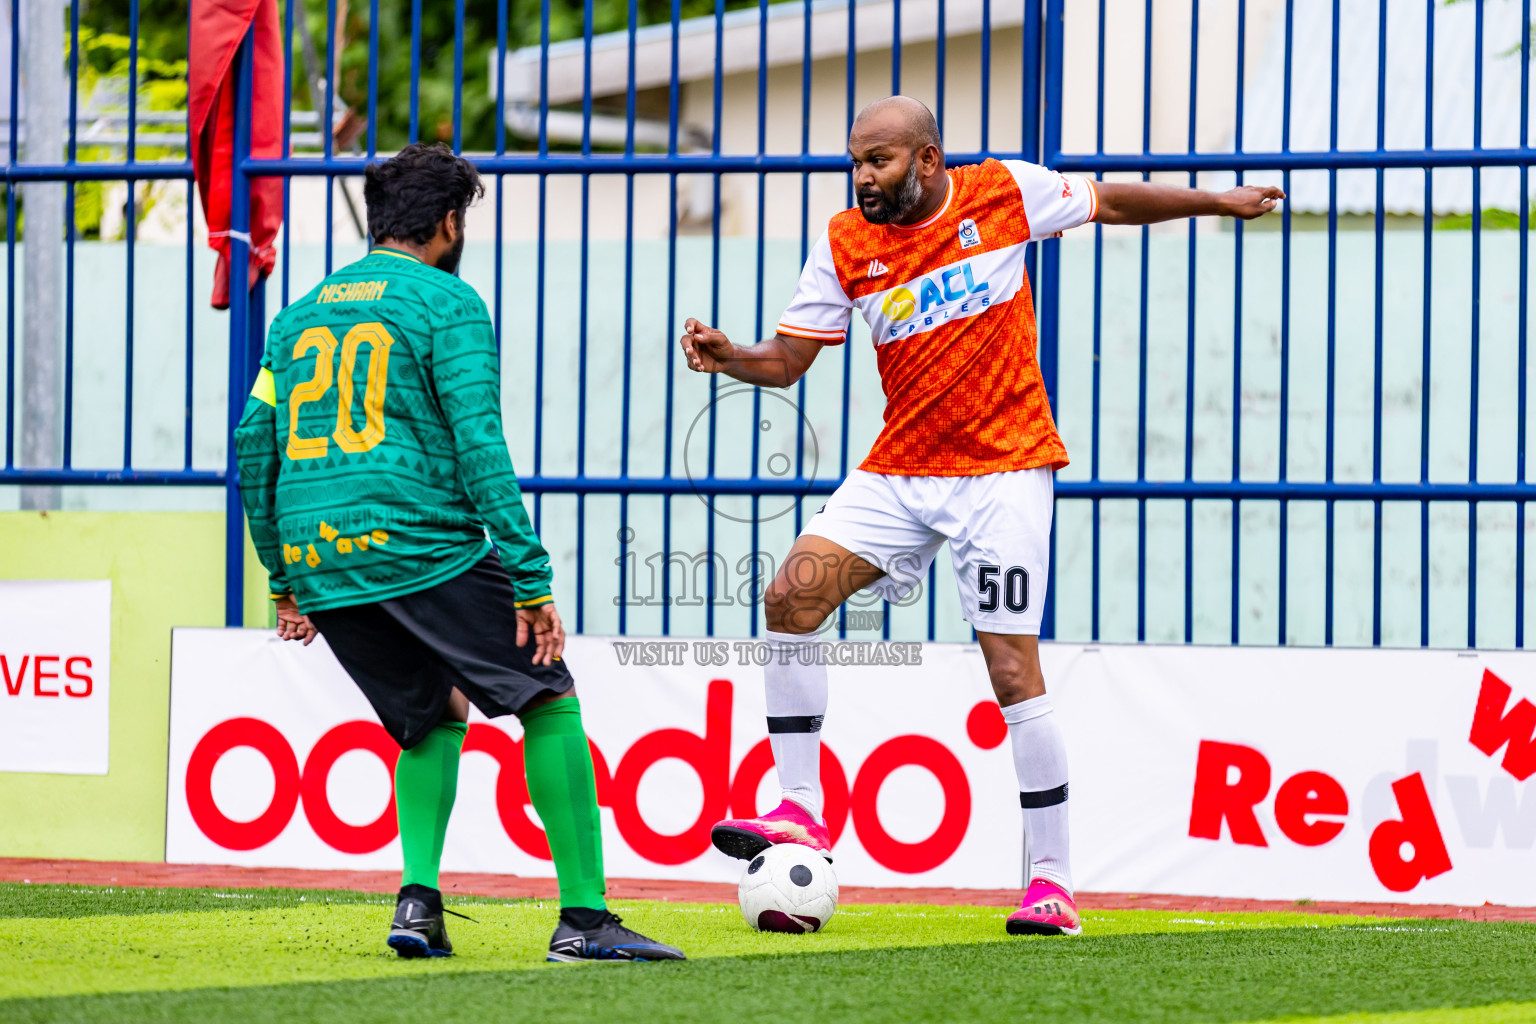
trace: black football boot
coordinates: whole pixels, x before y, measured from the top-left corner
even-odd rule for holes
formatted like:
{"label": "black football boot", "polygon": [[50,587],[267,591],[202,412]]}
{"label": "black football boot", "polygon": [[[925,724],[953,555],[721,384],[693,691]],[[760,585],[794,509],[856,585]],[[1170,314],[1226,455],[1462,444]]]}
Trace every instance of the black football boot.
{"label": "black football boot", "polygon": [[402,958],[443,957],[452,956],[452,946],[447,935],[444,919],[445,914],[440,890],[412,883],[401,888],[387,943]]}
{"label": "black football boot", "polygon": [[552,937],[547,957],[550,962],[582,963],[589,962],[639,962],[687,959],[681,950],[655,941],[622,925],[620,918],[607,911],[582,908],[562,909],[559,923]]}

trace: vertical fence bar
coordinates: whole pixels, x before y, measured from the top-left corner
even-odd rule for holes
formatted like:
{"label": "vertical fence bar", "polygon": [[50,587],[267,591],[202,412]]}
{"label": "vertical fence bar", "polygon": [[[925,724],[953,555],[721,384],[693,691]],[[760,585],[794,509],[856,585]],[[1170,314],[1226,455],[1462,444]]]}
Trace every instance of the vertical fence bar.
{"label": "vertical fence bar", "polygon": [[[1527,372],[1529,240],[1530,220],[1529,166],[1523,162],[1519,169],[1518,271],[1517,354],[1517,397],[1516,482],[1526,483],[1527,416]],[[1524,649],[1526,552],[1525,547],[1526,502],[1516,503],[1515,620],[1515,648]],[[1520,148],[1529,148],[1529,110],[1531,25],[1530,0],[1522,0],[1520,135]]]}
{"label": "vertical fence bar", "polygon": [[[1234,279],[1232,421],[1232,458],[1231,475],[1234,483],[1241,480],[1242,425],[1243,287],[1244,225],[1242,220],[1234,220]],[[1231,504],[1231,586],[1230,641],[1234,646],[1240,642],[1241,514],[1240,501],[1234,497]],[[1235,125],[1234,131],[1235,153],[1242,154],[1244,146],[1244,92],[1246,41],[1246,0],[1238,0]],[[1244,181],[1243,171],[1236,172],[1236,185],[1242,186]]]}
{"label": "vertical fence bar", "polygon": [[936,91],[935,100],[937,124],[942,138],[945,121],[945,92],[947,39],[946,28],[946,7],[945,0],[938,0],[937,7],[936,64]]}
{"label": "vertical fence bar", "polygon": [[[1420,482],[1429,483],[1431,412],[1432,321],[1433,187],[1433,170],[1427,167],[1424,172],[1423,283],[1422,295],[1421,440]],[[1430,507],[1427,499],[1421,502],[1420,572],[1420,621],[1421,646],[1428,647],[1430,635]],[[1433,149],[1434,101],[1434,37],[1436,0],[1426,0],[1425,92],[1425,118],[1424,149]]]}
{"label": "vertical fence bar", "polygon": [[[536,274],[535,377],[534,476],[542,475],[545,362],[545,334],[547,251],[547,175],[540,173],[538,194]],[[537,151],[540,158],[548,156],[548,116],[549,112],[548,53],[550,37],[550,0],[542,0],[540,11],[540,62],[539,115]],[[535,493],[533,519],[536,532],[542,527],[542,493]]]}
{"label": "vertical fence bar", "polygon": [[[1059,414],[1058,368],[1060,311],[1060,240],[1052,239],[1041,243],[1040,287],[1043,300],[1039,308],[1039,364],[1048,403]],[[1061,151],[1061,118],[1064,16],[1062,0],[1050,0],[1045,27],[1043,143],[1044,158],[1055,163]],[[1054,639],[1056,634],[1056,612],[1055,589],[1047,585],[1042,612],[1041,639]],[[1056,541],[1054,529],[1049,540],[1051,561],[1054,565]]]}
{"label": "vertical fence bar", "polygon": [[[1090,476],[1095,483],[1101,479],[1101,431],[1103,328],[1102,319],[1103,289],[1103,224],[1094,223],[1094,259],[1092,332],[1091,435]],[[1091,532],[1090,639],[1096,642],[1101,638],[1101,538],[1102,534],[1101,499],[1095,496],[1091,503]],[[1096,107],[1096,154],[1104,154],[1105,118],[1104,90],[1105,72],[1106,0],[1099,0],[1097,24]]]}
{"label": "vertical fence bar", "polygon": [[[65,216],[66,238],[64,410],[62,466],[67,469],[72,467],[73,440],[74,311],[75,260],[77,227],[75,182],[72,178],[66,185]],[[70,40],[67,161],[72,167],[77,163],[80,0],[70,0]]]}
{"label": "vertical fence bar", "polygon": [[[16,335],[15,318],[16,225],[17,221],[16,184],[12,181],[6,183],[7,221],[7,303],[5,466],[8,471],[14,467]],[[8,163],[12,168],[18,164],[19,50],[19,22],[20,0],[10,0],[10,50]]]}
{"label": "vertical fence bar", "polygon": [[[1384,169],[1378,167],[1375,172],[1375,212],[1374,311],[1372,480],[1378,484],[1382,481],[1384,338],[1385,203],[1384,190]],[[1383,504],[1379,499],[1373,503],[1372,616],[1372,645],[1378,647],[1382,644]],[[1387,0],[1378,0],[1378,63],[1376,117],[1377,121],[1376,144],[1378,151],[1385,149],[1387,32]]]}
{"label": "vertical fence bar", "polygon": [[[809,156],[811,108],[810,101],[812,85],[812,0],[803,0],[802,12],[803,34],[801,98],[801,156]],[[807,405],[805,376],[796,384],[796,450],[795,469],[797,479],[805,479],[804,459],[805,447],[805,418],[802,412]],[[799,264],[803,267],[807,260],[809,239],[809,216],[810,204],[808,172],[801,171],[801,204]],[[797,537],[803,525],[803,499],[797,497],[794,506],[794,523]],[[929,599],[932,606],[933,596],[930,589]],[[848,59],[853,60],[850,52]]]}
{"label": "vertical fence bar", "polygon": [[[493,245],[493,327],[498,355],[503,351],[504,245],[505,176],[499,172],[495,177],[496,199],[494,212],[496,229]],[[497,0],[497,12],[495,132],[495,151],[498,158],[506,153],[506,89],[505,76],[508,40],[507,9],[509,0]]]}
{"label": "vertical fence bar", "polygon": [[[124,469],[131,468],[133,461],[135,275],[137,222],[136,193],[139,181],[131,179],[126,182],[127,192],[125,215],[125,261],[126,265],[124,326],[125,336],[124,366],[125,366],[123,464]],[[136,161],[139,18],[139,0],[129,0],[129,71],[126,159],[130,164]]]}
{"label": "vertical fence bar", "polygon": [[239,474],[233,434],[241,416],[249,383],[246,376],[249,339],[248,319],[250,303],[248,280],[250,213],[250,180],[243,167],[250,153],[251,110],[254,34],[253,26],[246,33],[236,55],[237,64],[230,205],[229,290],[229,341],[227,387],[226,501],[225,624],[233,628],[243,624],[243,596],[245,524],[239,486]]}
{"label": "vertical fence bar", "polygon": [[463,89],[465,0],[455,0],[454,17],[454,77],[453,100],[453,150],[456,154],[463,151]]}
{"label": "vertical fence bar", "polygon": [[[672,0],[671,11],[669,102],[669,131],[668,154],[674,156],[678,153],[678,136],[680,93],[679,78],[679,47],[681,12],[681,0]],[[678,225],[677,174],[673,172],[669,179],[667,331],[677,324],[677,255]],[[675,344],[667,344],[666,349],[666,386],[664,432],[663,476],[672,476],[673,459],[675,402]],[[670,573],[667,567],[670,561],[672,496],[662,495],[662,512],[661,631],[664,636],[670,635]]]}
{"label": "vertical fence bar", "polygon": [[[317,114],[317,124],[322,140],[323,159],[329,169],[334,153],[335,100],[337,85],[334,72],[338,62],[336,52],[337,41],[336,34],[337,5],[336,0],[327,0],[327,28],[326,32],[324,109]],[[325,275],[329,276],[333,269],[334,232],[336,179],[334,174],[328,172],[325,176],[326,188],[326,208]]]}
{"label": "vertical fence bar", "polygon": [[[411,70],[410,81],[408,142],[418,141],[419,135],[420,96],[419,92],[421,55],[422,13],[422,0],[411,0],[411,37],[410,60]],[[549,0],[542,0],[542,22],[547,26]],[[542,51],[547,55],[547,32]],[[543,56],[540,63],[548,63]]]}
{"label": "vertical fence bar", "polygon": [[[1471,168],[1472,178],[1470,358],[1468,483],[1478,482],[1481,312],[1481,167]],[[1477,562],[1479,505],[1475,500],[1468,503],[1468,554],[1467,647],[1476,648],[1477,598]],[[1473,150],[1482,149],[1483,58],[1484,44],[1484,3],[1474,4],[1474,94],[1472,118]],[[1522,198],[1523,206],[1529,201]]]}
{"label": "vertical fence bar", "polygon": [[[1337,244],[1338,219],[1337,168],[1329,168],[1329,177],[1326,348],[1325,479],[1329,484],[1335,480],[1335,418]],[[1329,646],[1333,644],[1335,547],[1334,539],[1335,502],[1330,498],[1325,505],[1325,562],[1324,643]],[[1340,28],[1340,0],[1332,0],[1329,150],[1338,152]]]}
{"label": "vertical fence bar", "polygon": [[[1190,217],[1188,224],[1186,324],[1185,432],[1184,477],[1187,482],[1193,480],[1194,415],[1196,377],[1197,221]],[[1190,77],[1187,122],[1187,150],[1193,154],[1197,147],[1198,74],[1199,70],[1199,24],[1200,0],[1191,0],[1190,59]],[[1184,513],[1184,643],[1193,643],[1194,532],[1193,527],[1193,500],[1186,498]],[[1191,188],[1197,187],[1198,179],[1196,172],[1190,172],[1188,183]]]}
{"label": "vertical fence bar", "polygon": [[[576,494],[576,632],[584,632],[585,590],[585,504],[586,452],[588,405],[587,398],[589,334],[590,232],[590,198],[591,174],[584,171],[581,175],[578,370],[576,473],[580,488]],[[591,72],[594,11],[594,0],[583,0],[583,83],[582,98],[583,120],[581,151],[584,157],[592,153],[591,123],[593,104]]]}
{"label": "vertical fence bar", "polygon": [[[290,302],[291,260],[291,175],[283,175],[282,240],[282,253],[281,306],[286,309]],[[291,136],[293,103],[292,74],[284,71],[284,94],[281,156],[286,159],[292,155]],[[295,10],[299,5],[298,0],[286,0],[284,21],[285,61],[293,52],[295,22]],[[188,340],[190,361],[190,276],[190,265],[189,261],[189,335]],[[188,153],[192,152],[189,123]],[[189,246],[190,242],[190,215],[191,207],[189,198]],[[188,414],[190,418],[190,390],[189,386]]]}
{"label": "vertical fence bar", "polygon": [[[1288,479],[1291,281],[1292,208],[1291,199],[1291,173],[1287,170],[1282,173],[1282,189],[1287,196],[1282,213],[1281,240],[1281,286],[1278,479],[1282,483]],[[1278,609],[1277,644],[1287,644],[1288,607],[1289,501],[1283,497],[1279,503],[1278,546]],[[1286,4],[1284,20],[1284,59],[1282,97],[1281,149],[1284,153],[1290,150],[1294,13],[1292,4]]]}
{"label": "vertical fence bar", "polygon": [[[712,154],[718,158],[722,150],[724,57],[723,43],[725,0],[715,0],[712,122]],[[713,171],[711,225],[711,324],[717,325],[721,322],[720,287],[721,260],[722,176],[719,171]],[[719,496],[710,493],[706,533],[708,571],[706,575],[706,635],[714,636],[716,523],[712,504]],[[718,431],[718,374],[710,374],[709,379],[708,456],[708,477],[715,478]]]}
{"label": "vertical fence bar", "polygon": [[[621,412],[620,477],[628,478],[629,472],[632,379],[634,232],[634,176],[632,172],[626,175],[623,358]],[[627,14],[626,137],[625,156],[633,156],[635,148],[636,92],[636,37],[638,18],[638,0],[629,0]],[[618,633],[627,636],[627,608],[629,596],[625,588],[624,568],[627,563],[627,547],[632,532],[629,527],[629,495],[620,494],[619,571]]]}
{"label": "vertical fence bar", "polygon": [[980,146],[983,153],[990,152],[990,105],[991,81],[991,0],[982,0],[981,45],[981,90],[979,115],[980,119]]}
{"label": "vertical fence bar", "polygon": [[891,94],[896,95],[901,93],[902,29],[902,15],[901,0],[892,0],[893,22],[892,26],[891,73]]}
{"label": "vertical fence bar", "polygon": [[[1147,390],[1149,347],[1150,229],[1143,225],[1140,235],[1138,360],[1137,465],[1137,482],[1146,482]],[[1153,51],[1152,46],[1153,0],[1145,0],[1144,20],[1142,100],[1142,153],[1151,153]],[[1145,498],[1137,498],[1137,640],[1142,643],[1147,639],[1146,616],[1146,565],[1147,507]],[[1142,181],[1150,181],[1150,172],[1143,170]]]}
{"label": "vertical fence bar", "polygon": [[[753,340],[762,337],[765,306],[765,271],[766,175],[760,171],[757,176],[757,209],[755,248],[755,317],[753,323]],[[758,16],[757,151],[759,158],[766,154],[767,82],[768,54],[767,38],[768,0],[759,0]],[[750,551],[754,566],[749,584],[751,599],[748,609],[748,628],[750,637],[757,637],[758,574],[755,568],[760,545],[760,496],[754,493],[751,497]],[[762,389],[754,386],[752,390],[753,409],[750,477],[755,480],[760,477],[762,405]]]}
{"label": "vertical fence bar", "polygon": [[[1025,0],[1025,30],[1023,36],[1023,94],[1025,101],[1020,126],[1023,131],[1023,158],[1030,163],[1043,163],[1040,150],[1041,64],[1043,60],[1043,28],[1040,24],[1042,0]],[[1033,292],[1041,292],[1041,279],[1037,269],[1039,246],[1025,246],[1025,276]],[[1049,583],[1040,627],[1041,635],[1045,637],[1052,611]],[[1052,530],[1050,551],[1053,561],[1055,554],[1055,534]],[[1051,518],[1055,520],[1055,499],[1051,499]],[[1058,0],[1046,0],[1046,6],[1057,5]],[[975,628],[970,639],[975,643]]]}
{"label": "vertical fence bar", "polygon": [[[378,71],[380,60],[379,29],[379,0],[370,0],[369,27],[369,57],[367,111],[367,155],[371,161],[377,151],[377,125]],[[500,2],[498,8],[498,15],[502,14]]]}

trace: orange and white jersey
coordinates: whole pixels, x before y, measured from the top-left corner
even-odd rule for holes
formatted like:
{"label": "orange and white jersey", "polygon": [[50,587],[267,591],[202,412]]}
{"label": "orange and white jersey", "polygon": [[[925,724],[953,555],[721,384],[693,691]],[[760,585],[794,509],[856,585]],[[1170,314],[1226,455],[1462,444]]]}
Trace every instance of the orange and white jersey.
{"label": "orange and white jersey", "polygon": [[989,161],[948,170],[949,190],[941,210],[919,225],[871,225],[857,208],[837,214],[809,256],[795,293],[777,331],[837,345],[843,343],[854,307],[870,326],[886,399],[885,426],[860,468],[872,472],[906,475],[967,476],[1067,464],[1067,454],[1055,427],[1037,360],[1037,329],[1024,262],[1025,245],[1091,221],[1098,211],[1093,181],[1021,161]]}

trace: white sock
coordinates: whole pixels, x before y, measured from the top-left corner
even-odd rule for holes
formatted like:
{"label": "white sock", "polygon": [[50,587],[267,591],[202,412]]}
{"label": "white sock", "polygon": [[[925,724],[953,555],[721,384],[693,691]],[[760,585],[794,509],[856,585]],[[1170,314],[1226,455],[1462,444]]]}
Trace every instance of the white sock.
{"label": "white sock", "polygon": [[1071,895],[1072,885],[1069,861],[1069,830],[1066,798],[1068,773],[1065,748],[1048,694],[1001,708],[1009,729],[1020,791],[1029,861],[1029,881],[1042,878],[1055,883]]}
{"label": "white sock", "polygon": [[764,670],[766,702],[770,743],[783,796],[796,802],[819,820],[822,815],[822,792],[819,775],[820,757],[820,732],[828,701],[827,669],[817,657],[821,643],[815,634],[797,635],[767,631],[764,635],[771,656]]}

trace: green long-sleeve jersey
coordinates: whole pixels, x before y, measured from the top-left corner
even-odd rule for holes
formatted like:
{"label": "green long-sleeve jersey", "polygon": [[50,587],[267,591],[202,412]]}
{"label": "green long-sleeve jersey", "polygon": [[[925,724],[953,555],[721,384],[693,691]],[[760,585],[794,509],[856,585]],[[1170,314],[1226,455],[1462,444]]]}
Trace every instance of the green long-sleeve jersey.
{"label": "green long-sleeve jersey", "polygon": [[243,501],[256,551],[269,572],[273,597],[292,593],[302,612],[380,601],[425,589],[465,571],[488,552],[488,532],[512,581],[519,607],[552,601],[549,558],[530,525],[504,438],[500,407],[498,358],[492,324],[479,294],[461,280],[398,250],[380,248],[338,271],[274,318],[258,378],[235,436]]}

